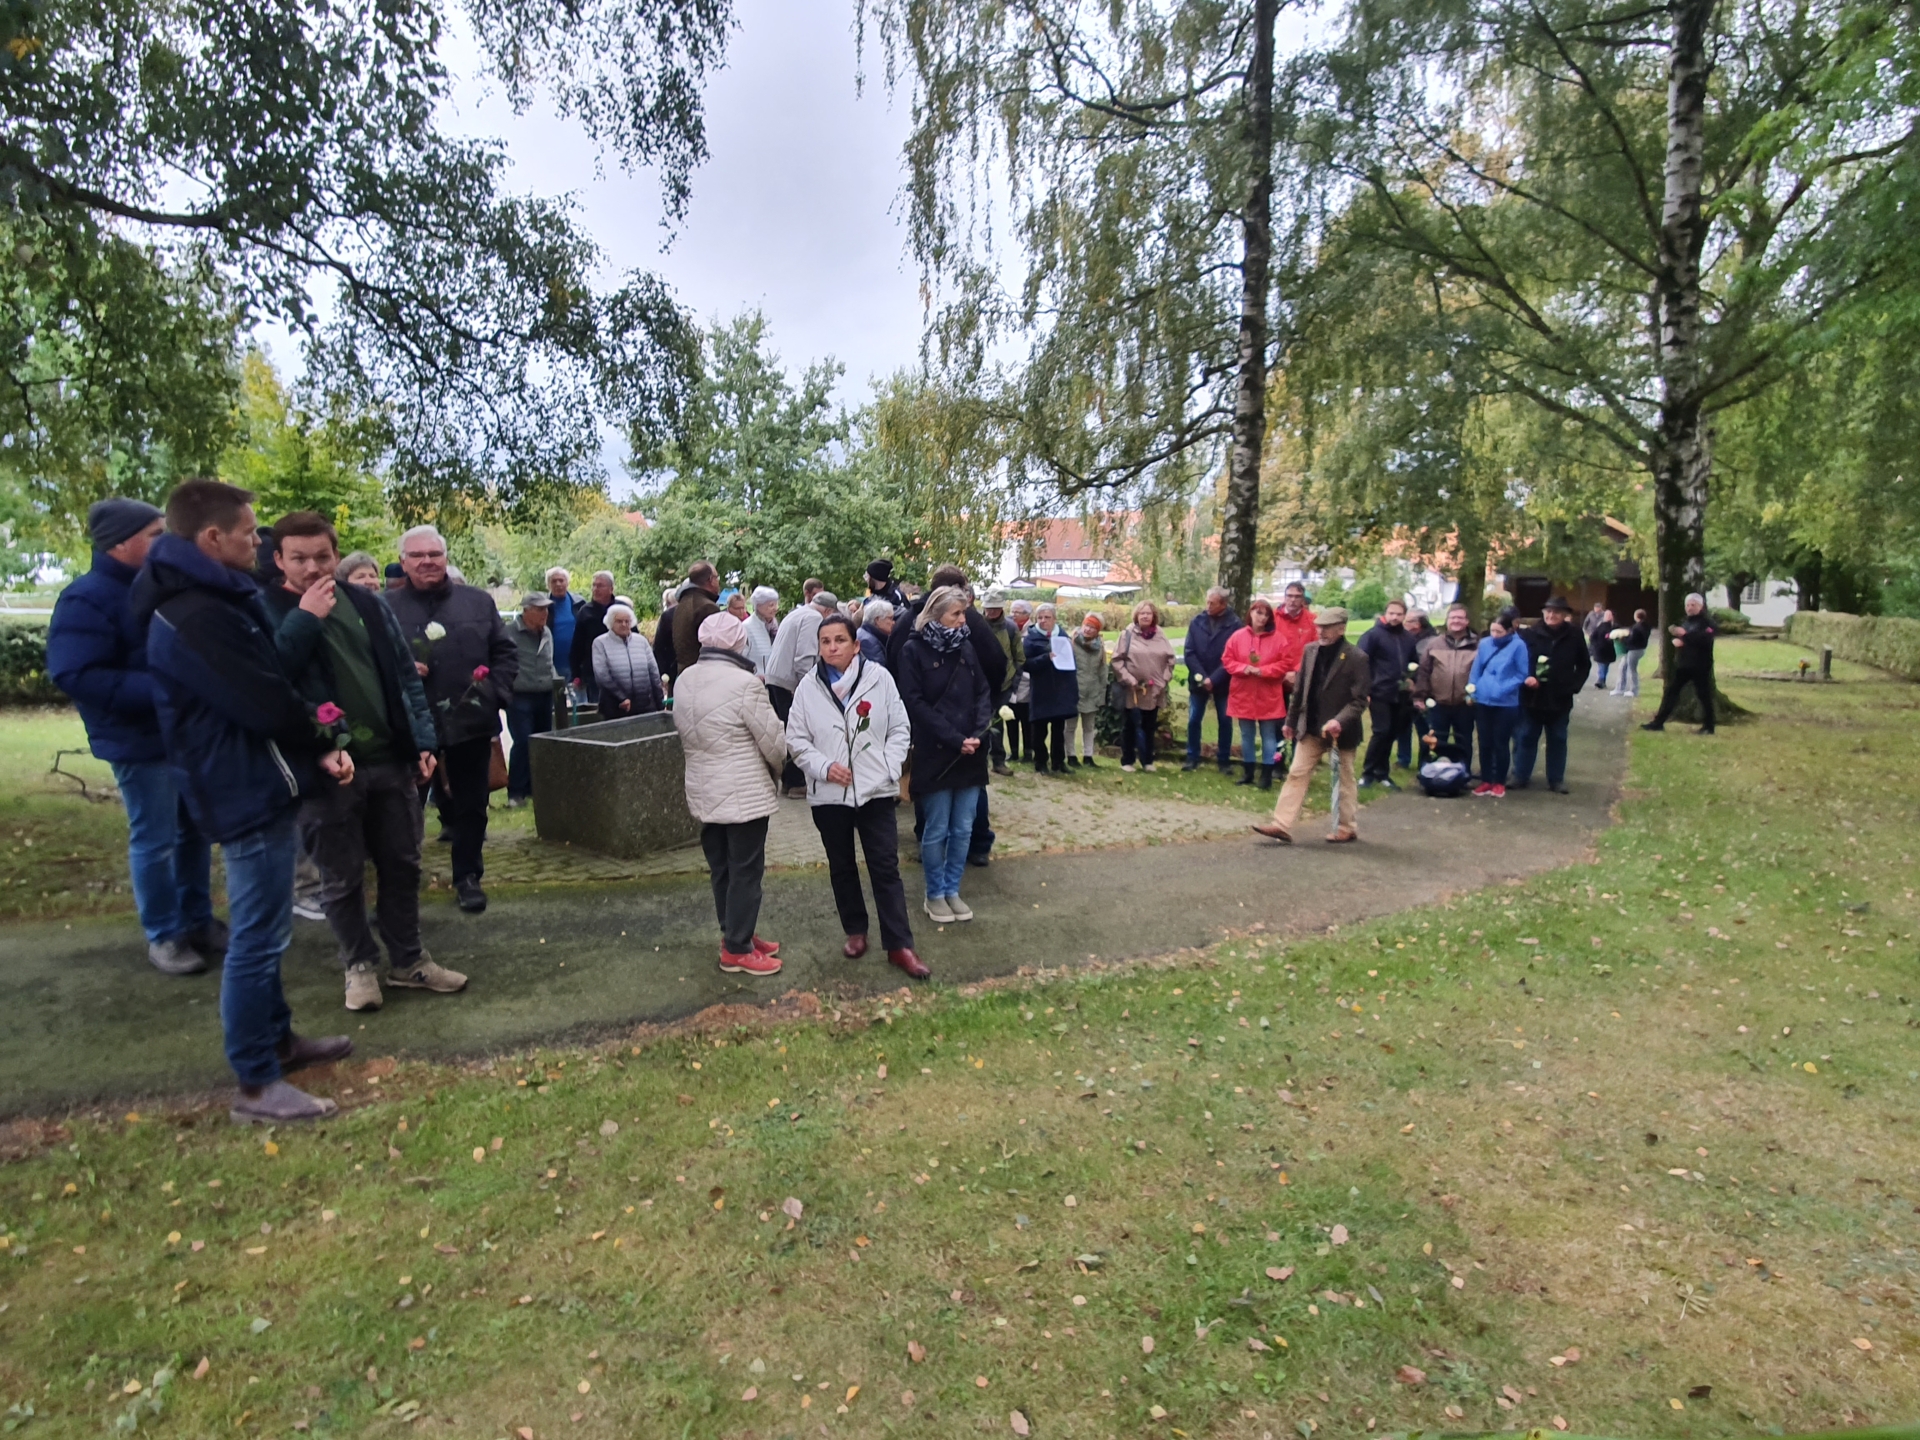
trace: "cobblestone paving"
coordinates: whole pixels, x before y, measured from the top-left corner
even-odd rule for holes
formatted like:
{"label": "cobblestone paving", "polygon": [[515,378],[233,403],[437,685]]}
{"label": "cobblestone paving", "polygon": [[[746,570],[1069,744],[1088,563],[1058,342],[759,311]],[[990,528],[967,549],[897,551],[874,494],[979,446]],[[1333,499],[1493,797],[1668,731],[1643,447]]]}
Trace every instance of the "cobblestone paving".
{"label": "cobblestone paving", "polygon": [[[1243,809],[1171,799],[1156,799],[1034,776],[1019,770],[1011,777],[996,777],[990,790],[996,856],[1186,843],[1244,833],[1249,817]],[[531,808],[509,811],[496,796],[485,853],[487,882],[506,884],[602,881],[706,872],[705,860],[697,844],[634,861],[541,841],[534,832]],[[821,844],[804,800],[787,799],[769,827],[768,867],[797,868],[824,864]],[[432,885],[447,886],[447,850],[428,840],[426,861]],[[911,811],[903,806],[900,824],[904,847],[911,848]]]}

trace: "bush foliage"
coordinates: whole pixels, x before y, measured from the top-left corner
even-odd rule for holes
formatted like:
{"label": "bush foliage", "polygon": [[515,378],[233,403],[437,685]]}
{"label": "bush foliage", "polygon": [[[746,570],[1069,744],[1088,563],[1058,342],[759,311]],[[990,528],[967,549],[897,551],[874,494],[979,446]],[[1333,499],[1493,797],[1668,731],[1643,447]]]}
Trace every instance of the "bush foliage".
{"label": "bush foliage", "polygon": [[0,705],[63,703],[66,698],[53,684],[46,674],[46,627],[44,623],[0,623]]}
{"label": "bush foliage", "polygon": [[1787,636],[1792,642],[1816,650],[1830,645],[1837,657],[1880,668],[1910,680],[1920,680],[1920,620],[1893,617],[1863,616],[1827,611],[1799,611],[1788,617]]}

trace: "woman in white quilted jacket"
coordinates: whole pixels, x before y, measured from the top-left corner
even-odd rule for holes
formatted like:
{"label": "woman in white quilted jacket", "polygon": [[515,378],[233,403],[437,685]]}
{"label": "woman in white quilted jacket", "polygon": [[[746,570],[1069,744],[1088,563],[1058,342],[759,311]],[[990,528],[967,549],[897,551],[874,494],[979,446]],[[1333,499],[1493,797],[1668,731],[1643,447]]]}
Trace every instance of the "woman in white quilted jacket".
{"label": "woman in white quilted jacket", "polygon": [[676,681],[673,714],[685,756],[685,792],[689,810],[701,826],[701,842],[709,865],[716,912],[722,931],[721,971],[764,976],[779,973],[778,943],[763,940],[754,932],[761,903],[768,820],[780,803],[776,782],[787,757],[786,734],[747,655],[747,631],[742,620],[723,610],[704,619],[698,629],[699,657]]}
{"label": "woman in white quilted jacket", "polygon": [[805,775],[812,816],[825,848],[836,906],[846,938],[842,953],[855,960],[867,952],[869,919],[855,857],[856,833],[865,851],[887,961],[915,980],[930,974],[915,952],[899,865],[896,817],[900,776],[911,741],[911,724],[890,673],[862,655],[852,617],[834,614],[822,620],[818,634],[818,661],[799,683],[788,718],[787,739],[794,762]]}

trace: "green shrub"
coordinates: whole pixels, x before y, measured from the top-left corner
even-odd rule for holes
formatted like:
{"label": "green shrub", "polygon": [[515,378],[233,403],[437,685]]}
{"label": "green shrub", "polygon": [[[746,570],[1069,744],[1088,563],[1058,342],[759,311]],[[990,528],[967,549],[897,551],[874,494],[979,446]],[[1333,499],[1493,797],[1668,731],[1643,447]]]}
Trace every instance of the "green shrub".
{"label": "green shrub", "polygon": [[1920,620],[1892,617],[1871,617],[1824,611],[1799,611],[1789,616],[1786,633],[1791,642],[1815,650],[1830,646],[1838,657],[1885,670],[1909,680],[1920,681]]}
{"label": "green shrub", "polygon": [[[1077,627],[1088,613],[1100,614],[1105,632],[1111,637],[1132,623],[1132,613],[1138,602],[1109,602],[1104,604],[1070,601],[1059,603],[1056,608],[1057,621],[1068,627]],[[1186,627],[1202,607],[1155,602],[1160,613],[1163,626],[1176,629]]]}
{"label": "green shrub", "polygon": [[0,624],[0,705],[64,703],[66,698],[46,675],[46,622],[35,620]]}
{"label": "green shrub", "polygon": [[1709,615],[1719,634],[1745,634],[1752,628],[1748,617],[1738,610],[1721,607],[1709,607]]}

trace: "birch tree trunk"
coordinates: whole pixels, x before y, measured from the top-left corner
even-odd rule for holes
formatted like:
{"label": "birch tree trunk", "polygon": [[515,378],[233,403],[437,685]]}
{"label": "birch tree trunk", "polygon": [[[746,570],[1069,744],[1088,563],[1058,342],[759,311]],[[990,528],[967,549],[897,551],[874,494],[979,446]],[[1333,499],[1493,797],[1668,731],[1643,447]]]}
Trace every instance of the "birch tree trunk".
{"label": "birch tree trunk", "polygon": [[1231,606],[1242,613],[1253,593],[1261,462],[1266,426],[1268,308],[1271,249],[1274,41],[1279,0],[1255,0],[1253,49],[1244,91],[1244,121],[1249,177],[1243,222],[1242,298],[1238,348],[1239,370],[1228,481],[1222,525],[1218,583],[1229,592]]}
{"label": "birch tree trunk", "polygon": [[1707,234],[1702,205],[1707,87],[1710,72],[1707,39],[1717,0],[1673,0],[1662,221],[1659,235],[1655,346],[1661,390],[1660,420],[1653,461],[1662,674],[1671,674],[1673,646],[1667,627],[1680,622],[1687,592],[1704,589],[1704,530],[1711,459],[1710,439],[1702,423],[1700,263]]}

